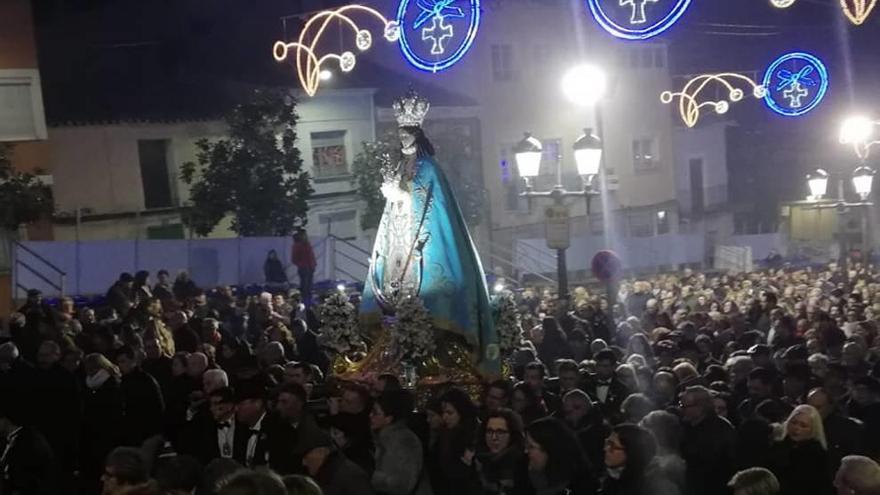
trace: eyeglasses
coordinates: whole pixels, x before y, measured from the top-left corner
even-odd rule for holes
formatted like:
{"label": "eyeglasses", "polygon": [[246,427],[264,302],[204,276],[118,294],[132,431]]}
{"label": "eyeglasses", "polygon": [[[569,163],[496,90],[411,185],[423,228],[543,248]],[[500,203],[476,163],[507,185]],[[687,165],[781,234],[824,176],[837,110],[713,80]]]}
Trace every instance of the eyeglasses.
{"label": "eyeglasses", "polygon": [[510,433],[508,430],[500,429],[487,429],[486,431],[486,435],[490,437],[499,437],[507,435]]}

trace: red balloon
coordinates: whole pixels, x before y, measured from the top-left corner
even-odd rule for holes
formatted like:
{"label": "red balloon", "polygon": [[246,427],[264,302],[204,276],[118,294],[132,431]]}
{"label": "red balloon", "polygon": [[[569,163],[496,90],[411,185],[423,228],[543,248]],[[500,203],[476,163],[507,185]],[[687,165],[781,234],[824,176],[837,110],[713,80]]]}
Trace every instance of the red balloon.
{"label": "red balloon", "polygon": [[603,250],[596,253],[593,258],[591,264],[591,269],[594,276],[599,280],[606,283],[618,278],[622,270],[622,263],[619,257],[613,251],[607,250]]}

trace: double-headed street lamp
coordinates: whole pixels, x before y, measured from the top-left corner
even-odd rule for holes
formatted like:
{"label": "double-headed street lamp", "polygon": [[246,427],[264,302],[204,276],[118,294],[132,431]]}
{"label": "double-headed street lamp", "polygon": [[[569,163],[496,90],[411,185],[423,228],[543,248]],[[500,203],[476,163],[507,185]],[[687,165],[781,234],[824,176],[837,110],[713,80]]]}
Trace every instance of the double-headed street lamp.
{"label": "double-headed street lamp", "polygon": [[[588,127],[572,146],[576,168],[582,180],[582,189],[574,191],[568,190],[562,185],[562,175],[561,162],[557,162],[556,184],[550,191],[535,191],[534,179],[539,175],[543,149],[543,144],[529,133],[515,146],[513,150],[519,174],[524,180],[526,188],[520,195],[528,199],[530,207],[533,198],[548,198],[553,200],[554,208],[548,209],[546,221],[548,226],[548,247],[557,251],[558,296],[565,299],[568,295],[568,274],[566,256],[569,241],[568,234],[568,213],[563,200],[570,197],[581,197],[585,199],[588,219],[590,212],[591,197],[599,194],[594,187],[595,177],[599,174],[603,153],[602,141]],[[606,76],[600,68],[592,65],[582,65],[570,69],[562,79],[562,91],[571,102],[577,105],[595,105],[604,95],[607,85]],[[558,238],[551,237],[549,230],[550,225],[559,226],[566,232]],[[595,106],[597,124],[601,127],[601,115]]]}
{"label": "double-headed street lamp", "polygon": [[[514,152],[519,174],[525,181],[526,190],[520,194],[529,200],[530,205],[533,198],[551,198],[557,208],[548,211],[547,222],[565,222],[561,225],[568,232],[568,215],[564,205],[564,198],[579,197],[586,199],[587,215],[589,219],[591,197],[600,193],[594,189],[594,179],[599,172],[603,150],[601,140],[593,134],[591,129],[587,128],[582,136],[576,140],[573,147],[575,160],[578,172],[581,177],[583,186],[581,190],[573,191],[567,190],[562,184],[561,162],[557,162],[557,183],[550,191],[538,191],[534,189],[533,179],[539,175],[541,159],[543,155],[543,147],[539,140],[526,133],[524,138],[515,146]],[[566,250],[568,246],[568,239],[551,239],[548,232],[548,246],[557,250],[557,269],[559,298],[565,298],[568,294],[568,274],[566,256]]]}

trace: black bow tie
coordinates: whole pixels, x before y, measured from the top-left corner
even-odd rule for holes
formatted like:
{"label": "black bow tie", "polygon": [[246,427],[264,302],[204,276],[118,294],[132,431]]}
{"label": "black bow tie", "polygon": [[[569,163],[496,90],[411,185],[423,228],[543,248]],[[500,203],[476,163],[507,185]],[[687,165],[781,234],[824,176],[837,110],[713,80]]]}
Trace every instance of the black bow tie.
{"label": "black bow tie", "polygon": [[610,386],[612,380],[608,379],[610,380],[599,380],[598,383],[599,386]]}
{"label": "black bow tie", "polygon": [[222,422],[217,425],[219,429],[224,429],[232,427],[231,422],[227,421],[228,422]]}

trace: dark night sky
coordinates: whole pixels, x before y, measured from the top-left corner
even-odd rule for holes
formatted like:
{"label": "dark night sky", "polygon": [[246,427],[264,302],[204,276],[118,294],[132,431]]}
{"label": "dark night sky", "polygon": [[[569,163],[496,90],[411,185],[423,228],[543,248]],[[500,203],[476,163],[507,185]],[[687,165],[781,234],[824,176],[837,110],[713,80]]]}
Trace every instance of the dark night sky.
{"label": "dark night sky", "polygon": [[[75,120],[112,120],[126,117],[203,116],[222,113],[226,95],[213,84],[222,80],[258,84],[289,85],[294,82],[288,66],[275,63],[269,55],[269,46],[283,35],[280,17],[316,8],[321,0],[34,0],[48,120],[54,123]],[[828,64],[831,83],[825,102],[801,119],[778,117],[755,101],[732,106],[729,116],[739,122],[744,143],[753,143],[747,157],[730,166],[732,194],[739,189],[758,198],[779,197],[792,199],[801,195],[803,173],[815,167],[844,170],[852,166],[850,153],[836,142],[836,127],[841,118],[857,107],[880,118],[880,7],[863,26],[853,26],[844,18],[837,0],[798,0],[787,10],[776,9],[766,0],[694,0],[687,14],[660,38],[670,42],[670,58],[674,74],[691,74],[718,71],[762,71],[777,55],[798,49],[815,53]],[[584,5],[584,22],[591,22]],[[525,0],[509,0],[511,7]]]}

